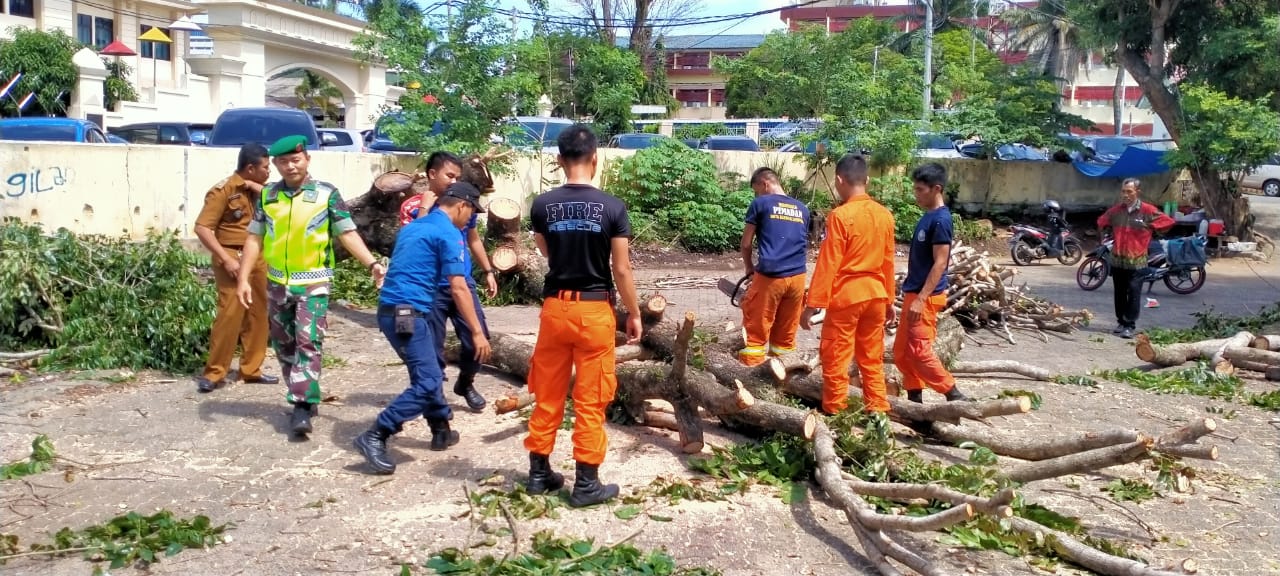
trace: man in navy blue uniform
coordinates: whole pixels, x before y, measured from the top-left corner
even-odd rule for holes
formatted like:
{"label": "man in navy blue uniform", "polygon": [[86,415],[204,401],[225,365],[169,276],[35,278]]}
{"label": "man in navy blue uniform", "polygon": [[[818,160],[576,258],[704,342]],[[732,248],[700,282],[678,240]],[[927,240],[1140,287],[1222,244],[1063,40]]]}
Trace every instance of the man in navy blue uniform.
{"label": "man in navy blue uniform", "polygon": [[385,282],[381,291],[378,312],[379,327],[405,364],[410,376],[410,386],[380,413],[374,426],[354,440],[355,446],[364,456],[376,474],[392,474],[396,465],[387,457],[386,440],[401,430],[403,423],[420,416],[425,417],[432,433],[431,450],[444,450],[459,441],[458,433],[450,429],[451,409],[444,399],[442,389],[443,373],[437,357],[435,334],[427,319],[433,315],[440,282],[447,278],[453,300],[474,335],[476,362],[484,362],[490,356],[490,345],[474,308],[466,278],[471,274],[465,263],[466,247],[460,229],[477,212],[484,212],[479,205],[480,192],[470,183],[456,182],[448,187],[428,215],[405,225],[399,233]]}

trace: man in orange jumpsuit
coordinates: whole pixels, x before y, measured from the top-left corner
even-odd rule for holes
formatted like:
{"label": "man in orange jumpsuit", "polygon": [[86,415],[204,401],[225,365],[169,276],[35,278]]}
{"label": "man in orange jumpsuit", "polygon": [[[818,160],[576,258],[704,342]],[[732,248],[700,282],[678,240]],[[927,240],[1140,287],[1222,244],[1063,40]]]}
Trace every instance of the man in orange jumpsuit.
{"label": "man in orange jumpsuit", "polygon": [[[739,360],[750,367],[765,362],[766,354],[779,355],[795,350],[795,339],[799,318],[804,306],[807,241],[810,219],[809,210],[805,204],[786,195],[776,172],[766,167],[755,171],[750,182],[756,197],[748,209],[740,247],[746,273],[753,277],[742,304],[743,326],[746,332],[745,346],[739,353]],[[752,251],[753,239],[757,240],[759,256],[758,263],[753,263]]]}
{"label": "man in orange jumpsuit", "polygon": [[836,188],[843,202],[828,215],[826,237],[821,246],[809,292],[807,306],[801,317],[801,328],[810,329],[812,316],[820,309],[827,309],[822,328],[819,352],[823,375],[822,411],[830,415],[847,408],[850,362],[856,357],[862,386],[864,407],[869,412],[888,412],[883,362],[884,346],[884,326],[895,297],[894,258],[894,219],[892,213],[866,193],[868,170],[866,158],[860,154],[850,154],[841,159],[836,167]]}
{"label": "man in orange jumpsuit", "polygon": [[629,344],[640,341],[641,323],[629,254],[630,224],[624,203],[591,185],[597,169],[597,137],[588,127],[578,124],[565,129],[558,137],[559,161],[566,183],[535,198],[530,211],[535,243],[548,260],[538,336],[531,361],[528,385],[536,399],[524,445],[530,454],[530,471],[527,492],[536,495],[561,489],[565,478],[552,470],[549,460],[563,417],[571,379],[575,418],[572,437],[576,476],[569,503],[576,507],[601,503],[618,496],[617,484],[600,484],[598,470],[606,455],[605,410],[616,393],[615,358],[616,323],[613,305],[615,287],[628,313],[626,332]]}
{"label": "man in orange jumpsuit", "polygon": [[955,379],[933,353],[933,343],[937,334],[936,325],[938,313],[946,307],[948,284],[946,274],[949,263],[953,233],[953,221],[943,195],[947,177],[945,168],[936,162],[918,166],[911,174],[916,202],[925,212],[916,226],[911,240],[907,274],[902,287],[904,294],[903,307],[893,347],[895,365],[902,374],[902,384],[910,401],[923,403],[922,391],[925,384],[945,395],[948,401],[969,400],[955,386]]}

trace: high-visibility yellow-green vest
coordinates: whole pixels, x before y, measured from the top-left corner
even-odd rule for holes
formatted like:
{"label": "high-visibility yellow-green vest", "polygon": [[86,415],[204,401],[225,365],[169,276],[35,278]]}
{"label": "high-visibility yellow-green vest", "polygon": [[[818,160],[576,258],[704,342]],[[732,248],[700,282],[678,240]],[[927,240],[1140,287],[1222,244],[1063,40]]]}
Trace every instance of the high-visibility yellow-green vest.
{"label": "high-visibility yellow-green vest", "polygon": [[268,268],[268,279],[278,284],[289,286],[306,285],[330,281],[334,274],[333,267],[334,263],[329,207],[332,195],[337,189],[322,181],[309,180],[293,195],[281,181],[269,186],[261,195],[261,207],[266,220],[263,236],[263,256]]}

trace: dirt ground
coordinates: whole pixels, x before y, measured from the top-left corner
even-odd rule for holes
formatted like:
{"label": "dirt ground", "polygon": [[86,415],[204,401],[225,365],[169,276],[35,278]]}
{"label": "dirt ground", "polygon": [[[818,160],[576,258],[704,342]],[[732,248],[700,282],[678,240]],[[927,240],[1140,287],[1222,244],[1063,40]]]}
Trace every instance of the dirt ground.
{"label": "dirt ground", "polygon": [[[528,460],[521,444],[525,425],[518,415],[469,414],[461,400],[449,393],[462,443],[442,454],[427,450],[428,430],[414,421],[390,445],[400,468],[392,477],[368,476],[350,442],[406,383],[405,371],[372,325],[369,311],[334,310],[326,353],[335,365],[325,371],[323,386],[335,400],[322,406],[311,440],[291,443],[283,433],[289,417],[281,386],[239,384],[202,396],[187,378],[143,373],[131,382],[112,383],[114,373],[39,376],[21,384],[0,385],[0,461],[26,457],[32,436],[44,432],[65,460],[53,472],[2,483],[0,532],[17,534],[25,547],[64,526],[85,527],[130,510],[146,513],[161,509],[234,523],[230,542],[205,551],[186,551],[151,567],[149,574],[265,575],[313,573],[396,574],[401,562],[422,562],[435,550],[464,544],[470,530],[462,486],[498,476],[509,486],[524,477]],[[1007,378],[961,381],[969,395],[991,398],[1004,389],[1031,389],[1044,396],[1044,408],[1023,416],[993,419],[994,426],[1031,435],[1049,435],[1065,430],[1137,429],[1155,435],[1219,406],[1234,412],[1211,441],[1222,450],[1218,463],[1194,462],[1199,475],[1189,494],[1168,494],[1140,505],[1113,503],[1100,488],[1115,478],[1155,477],[1137,464],[1032,485],[1026,498],[1080,518],[1098,535],[1125,540],[1158,566],[1194,557],[1205,575],[1280,574],[1280,470],[1275,415],[1249,406],[1189,396],[1161,396],[1118,384],[1096,389]],[[867,574],[860,550],[841,514],[811,485],[807,499],[786,505],[772,489],[759,487],[721,503],[648,503],[651,512],[674,520],[657,522],[643,514],[626,522],[613,516],[614,505],[582,510],[560,509],[560,520],[520,521],[524,538],[543,528],[611,544],[638,531],[635,546],[667,549],[681,565],[715,567],[728,576]],[[1086,330],[1045,342],[1018,332],[1015,346],[986,332],[967,340],[962,359],[1016,359],[1065,373],[1139,365],[1129,342],[1111,337],[1110,290],[1085,293],[1074,286],[1074,268],[1047,264],[1025,268],[1021,277],[1038,293],[1068,307],[1086,307],[1100,314]],[[1215,260],[1203,291],[1179,297],[1157,287],[1160,308],[1144,310],[1140,326],[1188,326],[1191,313],[1209,305],[1225,314],[1244,314],[1280,299],[1280,273],[1275,265]],[[691,477],[671,432],[610,425],[610,452],[601,474],[630,493],[661,475]],[[933,532],[901,537],[952,574],[1037,574],[1021,557],[943,547]],[[735,257],[673,259],[660,254],[640,261],[642,282],[672,276],[713,278],[740,274]],[[710,327],[739,320],[739,313],[713,288],[665,290],[674,305],[669,315],[692,310]],[[3,567],[5,575],[89,575],[88,562],[74,557],[18,559]],[[538,310],[528,306],[488,310],[491,329],[534,340]],[[488,371],[476,383],[490,401],[517,389],[520,384]],[[552,460],[559,469],[572,472],[569,433],[562,431]],[[743,440],[712,425],[707,441],[720,446]],[[959,452],[939,445],[923,447],[942,458],[956,458]],[[802,333],[801,347],[816,348],[816,334]],[[1274,389],[1274,384],[1251,382],[1252,392]],[[500,538],[496,549],[475,549],[502,553],[510,543]],[[112,574],[142,573],[128,568]]]}

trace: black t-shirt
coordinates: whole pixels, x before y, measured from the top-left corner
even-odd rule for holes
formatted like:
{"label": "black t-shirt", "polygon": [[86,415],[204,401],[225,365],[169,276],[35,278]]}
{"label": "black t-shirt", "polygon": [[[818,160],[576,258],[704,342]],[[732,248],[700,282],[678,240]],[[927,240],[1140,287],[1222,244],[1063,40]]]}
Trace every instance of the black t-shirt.
{"label": "black t-shirt", "polygon": [[532,230],[543,236],[547,244],[549,271],[546,276],[544,295],[551,296],[562,290],[589,292],[613,290],[610,260],[612,238],[632,236],[625,204],[591,185],[568,184],[543,193],[534,199],[531,209]]}

